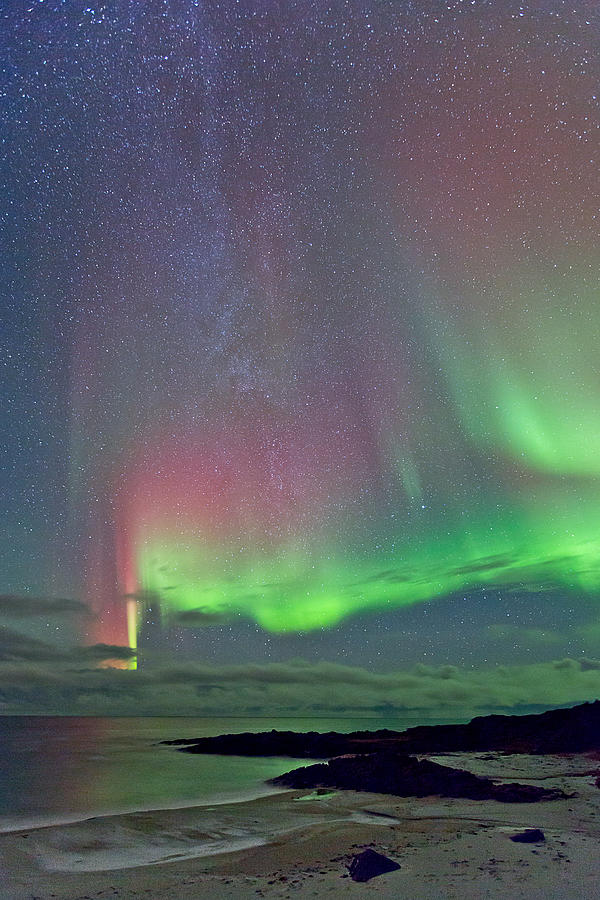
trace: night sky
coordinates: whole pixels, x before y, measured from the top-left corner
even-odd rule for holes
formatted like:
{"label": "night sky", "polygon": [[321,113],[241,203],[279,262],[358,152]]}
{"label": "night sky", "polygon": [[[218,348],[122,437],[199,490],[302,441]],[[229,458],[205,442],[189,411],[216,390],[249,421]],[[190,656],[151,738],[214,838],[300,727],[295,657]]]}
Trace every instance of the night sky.
{"label": "night sky", "polygon": [[2,526],[0,532],[0,712],[371,712],[447,708],[468,712],[575,702],[600,696],[600,270],[600,17],[595,0],[384,0],[336,2],[158,0],[85,3],[74,0],[13,0],[0,10],[2,235]]}

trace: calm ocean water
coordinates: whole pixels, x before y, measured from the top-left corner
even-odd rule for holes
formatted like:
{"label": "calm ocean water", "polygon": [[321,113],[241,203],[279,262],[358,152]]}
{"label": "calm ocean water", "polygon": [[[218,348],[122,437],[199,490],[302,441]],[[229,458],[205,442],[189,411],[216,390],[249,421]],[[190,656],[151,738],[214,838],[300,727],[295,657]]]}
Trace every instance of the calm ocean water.
{"label": "calm ocean water", "polygon": [[0,717],[0,831],[48,823],[70,821],[116,812],[210,804],[254,797],[274,792],[263,782],[293,766],[291,760],[191,755],[157,745],[162,740],[220,734],[272,730],[319,731],[388,728],[400,730],[419,724],[435,724],[452,720],[429,717],[381,718],[201,718],[167,717],[119,718]]}

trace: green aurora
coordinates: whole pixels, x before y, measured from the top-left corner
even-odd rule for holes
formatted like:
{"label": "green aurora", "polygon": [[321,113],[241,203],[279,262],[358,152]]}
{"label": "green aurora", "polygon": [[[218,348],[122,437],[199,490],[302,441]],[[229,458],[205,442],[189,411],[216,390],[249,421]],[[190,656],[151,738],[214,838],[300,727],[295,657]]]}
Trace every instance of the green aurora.
{"label": "green aurora", "polygon": [[334,556],[317,565],[291,551],[260,555],[243,565],[217,561],[201,542],[182,544],[168,540],[145,544],[137,559],[144,591],[159,597],[166,621],[178,613],[196,611],[201,625],[203,615],[229,619],[237,616],[248,617],[272,632],[303,631],[333,626],[344,617],[368,609],[403,606],[479,586],[536,588],[563,587],[573,591],[597,592],[600,588],[600,532],[597,515],[599,498],[597,494],[585,504],[566,502],[558,515],[554,503],[545,506],[538,500],[529,508],[494,517],[487,516],[465,532],[432,536],[428,545],[396,554],[363,559]]}
{"label": "green aurora", "polygon": [[[428,297],[421,297],[420,318],[424,345],[439,363],[444,393],[413,421],[412,436],[422,453],[419,460],[403,435],[398,412],[374,424],[371,435],[378,448],[376,472],[369,471],[367,484],[383,484],[387,496],[376,504],[329,503],[317,512],[309,504],[300,520],[282,530],[290,509],[275,508],[278,527],[263,527],[254,516],[239,518],[239,507],[274,503],[265,475],[254,479],[254,487],[220,488],[224,515],[236,519],[226,538],[215,536],[210,501],[199,500],[193,525],[184,524],[164,508],[145,518],[134,553],[141,592],[159,598],[165,622],[199,624],[249,618],[270,632],[304,632],[334,626],[344,618],[369,610],[391,609],[481,587],[543,591],[558,589],[595,594],[600,588],[600,487],[596,478],[600,459],[596,334],[589,328],[599,293],[591,284],[588,266],[565,265],[558,271],[549,265],[547,278],[522,271],[476,284],[461,294],[460,302],[428,283]],[[326,482],[331,473],[319,471],[314,461],[304,467],[311,480]],[[365,477],[349,466],[351,489],[359,492]],[[444,421],[446,446],[435,439],[435,421]],[[182,506],[181,485],[169,499],[172,509]],[[442,478],[449,465],[454,473],[450,484]],[[346,461],[347,447],[339,455]]]}

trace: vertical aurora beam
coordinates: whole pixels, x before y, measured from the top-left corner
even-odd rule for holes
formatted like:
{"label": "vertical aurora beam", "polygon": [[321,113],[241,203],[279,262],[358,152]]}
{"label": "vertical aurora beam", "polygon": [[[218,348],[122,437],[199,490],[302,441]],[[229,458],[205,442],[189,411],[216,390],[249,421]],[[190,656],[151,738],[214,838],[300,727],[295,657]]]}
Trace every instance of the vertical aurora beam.
{"label": "vertical aurora beam", "polygon": [[[128,646],[133,650],[137,650],[138,644],[137,638],[138,634],[138,604],[136,600],[128,599],[126,603],[127,629],[128,641]],[[135,669],[137,666],[136,661],[132,659],[130,668]]]}

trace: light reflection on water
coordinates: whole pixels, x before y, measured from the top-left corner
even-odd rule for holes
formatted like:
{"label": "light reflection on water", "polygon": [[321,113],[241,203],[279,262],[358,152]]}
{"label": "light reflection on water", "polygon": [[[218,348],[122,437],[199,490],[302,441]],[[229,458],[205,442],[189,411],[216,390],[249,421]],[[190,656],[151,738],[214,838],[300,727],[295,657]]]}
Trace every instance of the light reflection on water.
{"label": "light reflection on water", "polygon": [[[302,731],[347,731],[388,727],[399,730],[424,722],[422,718],[317,719],[313,718],[210,718],[160,717],[126,718],[0,717],[0,831],[117,812],[204,804],[251,798],[274,791],[263,782],[297,764],[289,759],[207,756],[182,753],[157,745],[163,740],[228,733],[267,731],[272,729]],[[435,718],[426,720],[431,725],[445,720]]]}

